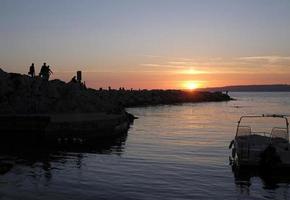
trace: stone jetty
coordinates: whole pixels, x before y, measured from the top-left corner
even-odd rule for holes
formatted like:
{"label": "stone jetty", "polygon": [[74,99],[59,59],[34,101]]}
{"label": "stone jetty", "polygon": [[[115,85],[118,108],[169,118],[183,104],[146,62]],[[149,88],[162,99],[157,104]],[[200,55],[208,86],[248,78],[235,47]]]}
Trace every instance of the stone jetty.
{"label": "stone jetty", "polygon": [[101,99],[108,101],[114,101],[120,105],[124,107],[135,107],[146,106],[165,105],[187,103],[207,102],[211,102],[228,101],[233,100],[229,95],[221,92],[194,91],[176,90],[109,90],[111,91],[105,90],[96,91]]}
{"label": "stone jetty", "polygon": [[75,82],[66,83],[60,80],[56,80],[46,81],[39,77],[32,78],[26,75],[14,73],[8,73],[0,69],[0,131],[2,137],[6,136],[11,139],[19,138],[46,139],[53,139],[59,141],[71,139],[78,140],[82,140],[85,138],[100,137],[104,138],[111,137],[127,132],[130,124],[134,119],[134,116],[126,112],[125,108],[129,107],[196,102],[225,101],[232,100],[229,96],[220,92],[214,92],[216,93],[173,90],[127,90],[123,89],[115,90],[111,89],[106,91],[102,89],[98,90],[87,88],[82,84]]}

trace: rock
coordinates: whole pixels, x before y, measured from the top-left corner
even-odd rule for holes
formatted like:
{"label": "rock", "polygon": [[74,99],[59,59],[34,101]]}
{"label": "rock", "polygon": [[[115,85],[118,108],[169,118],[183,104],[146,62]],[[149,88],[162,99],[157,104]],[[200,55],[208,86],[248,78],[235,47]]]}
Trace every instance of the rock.
{"label": "rock", "polygon": [[32,78],[28,76],[14,73],[7,73],[0,69],[0,109],[1,107],[0,114],[43,114],[66,113],[78,113],[117,112],[121,112],[122,110],[115,101],[102,100],[95,90],[91,89],[90,90],[84,89],[82,85],[78,83],[68,83],[58,80],[46,81],[38,77]]}
{"label": "rock", "polygon": [[14,73],[7,73],[0,69],[0,114],[46,114],[69,113],[103,113],[120,114],[125,112],[125,107],[144,106],[153,105],[170,104],[194,102],[227,101],[231,100],[229,95],[218,92],[211,93],[213,92],[192,91],[192,92],[177,90],[112,90],[103,90],[85,89],[82,84],[72,82],[66,83],[60,80],[56,80],[46,81],[39,77],[32,78],[28,76]]}

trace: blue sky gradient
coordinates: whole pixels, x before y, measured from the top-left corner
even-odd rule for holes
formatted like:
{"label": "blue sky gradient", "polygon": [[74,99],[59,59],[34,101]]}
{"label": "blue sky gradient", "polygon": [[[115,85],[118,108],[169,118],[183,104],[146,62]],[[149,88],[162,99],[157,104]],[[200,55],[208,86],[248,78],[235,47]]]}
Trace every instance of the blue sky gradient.
{"label": "blue sky gradient", "polygon": [[[33,61],[38,67],[44,62],[48,62],[56,72],[55,78],[61,78],[68,80],[76,70],[80,69],[86,72],[89,84],[95,87],[111,84],[115,86],[122,85],[129,87],[143,87],[154,88],[153,85],[163,88],[170,87],[181,87],[180,82],[185,81],[196,81],[206,86],[214,86],[228,84],[235,84],[234,80],[228,80],[227,74],[236,74],[236,84],[245,84],[256,83],[249,79],[242,80],[243,74],[255,74],[258,78],[257,83],[288,83],[284,73],[290,75],[290,1],[286,0],[152,0],[28,0],[0,0],[0,67],[7,71],[26,73],[28,67]],[[273,77],[267,76],[267,72],[275,73]],[[128,82],[128,77],[137,79]],[[158,74],[166,75],[162,79]]]}

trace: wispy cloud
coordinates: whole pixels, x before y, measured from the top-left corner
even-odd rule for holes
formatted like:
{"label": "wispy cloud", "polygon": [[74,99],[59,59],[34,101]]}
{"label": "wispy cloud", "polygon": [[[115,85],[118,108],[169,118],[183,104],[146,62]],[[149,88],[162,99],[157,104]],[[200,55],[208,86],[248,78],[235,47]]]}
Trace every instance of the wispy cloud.
{"label": "wispy cloud", "polygon": [[147,63],[145,64],[141,64],[141,66],[148,67],[162,67],[162,65],[158,64]]}
{"label": "wispy cloud", "polygon": [[285,61],[290,61],[290,56],[252,56],[250,57],[242,57],[238,58],[238,60],[251,61],[267,61],[272,63],[276,62]]}
{"label": "wispy cloud", "polygon": [[280,70],[290,70],[290,56],[255,56],[251,57],[241,57],[237,59],[247,65],[254,65],[258,66],[262,68],[264,67],[265,68]]}
{"label": "wispy cloud", "polygon": [[283,56],[272,55],[268,56],[259,56],[243,57],[223,58],[219,57],[205,58],[200,57],[196,58],[170,58],[159,60],[154,60],[154,62],[150,63],[141,64],[141,66],[149,68],[152,70],[161,71],[159,70],[174,72],[180,74],[219,74],[242,73],[280,73],[285,72],[290,73],[290,56]]}
{"label": "wispy cloud", "polygon": [[167,64],[159,64],[147,63],[143,63],[145,64],[140,64],[140,66],[151,68],[166,70],[171,69],[184,69],[187,67],[183,66],[179,66]]}

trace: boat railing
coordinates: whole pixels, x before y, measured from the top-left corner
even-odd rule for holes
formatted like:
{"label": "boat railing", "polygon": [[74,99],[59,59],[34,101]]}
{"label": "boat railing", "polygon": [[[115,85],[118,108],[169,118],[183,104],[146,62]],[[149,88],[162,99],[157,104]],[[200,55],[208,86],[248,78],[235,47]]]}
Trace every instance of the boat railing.
{"label": "boat railing", "polygon": [[[271,143],[288,143],[289,141],[289,125],[287,117],[283,115],[264,115],[260,116],[242,116],[238,122],[238,124],[236,132],[236,139],[239,139],[239,141],[244,143],[245,147],[250,148],[249,141],[250,136],[254,136],[256,137],[255,141],[256,140],[258,136],[263,136],[269,138],[268,142]],[[252,130],[252,127],[247,124],[245,124],[245,125],[241,123],[242,119],[247,118],[269,118],[267,117],[271,118],[271,117],[284,119],[285,121],[286,126],[284,127],[273,127],[270,132],[264,131],[258,131]]]}
{"label": "boat railing", "polygon": [[[262,115],[251,115],[241,116],[238,122],[237,130],[236,132],[236,136],[241,135],[250,135],[252,132],[251,127],[248,125],[241,125],[242,120],[245,118],[280,118],[285,120],[286,127],[273,127],[271,133],[269,134],[273,135],[275,132],[276,129],[279,133],[282,129],[284,133],[285,131],[287,135],[289,138],[289,124],[288,119],[289,115],[279,115],[275,114],[267,115],[269,114],[264,114]],[[247,129],[248,130],[243,130],[243,129]],[[242,132],[246,132],[246,134],[244,133]],[[256,133],[258,133],[257,131]]]}

